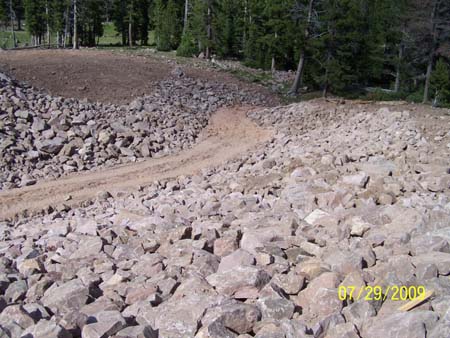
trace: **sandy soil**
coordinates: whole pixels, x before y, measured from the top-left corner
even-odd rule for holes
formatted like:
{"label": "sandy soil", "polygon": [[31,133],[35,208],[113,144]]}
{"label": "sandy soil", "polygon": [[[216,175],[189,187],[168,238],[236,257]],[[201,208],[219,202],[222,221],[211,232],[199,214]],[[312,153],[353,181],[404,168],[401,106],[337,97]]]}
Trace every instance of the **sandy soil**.
{"label": "sandy soil", "polygon": [[[208,127],[203,131],[198,144],[193,148],[177,155],[154,159],[135,164],[126,165],[102,171],[72,175],[55,181],[42,182],[37,185],[0,193],[0,220],[11,218],[19,214],[32,214],[40,211],[49,206],[55,207],[63,204],[71,206],[78,205],[84,201],[92,199],[101,191],[107,191],[113,194],[119,192],[136,190],[140,186],[162,179],[194,174],[201,169],[218,165],[242,153],[249,151],[258,144],[269,140],[272,136],[272,131],[260,128],[247,118],[248,111],[255,108],[246,107],[222,108],[213,116]],[[67,196],[71,196],[70,201],[65,200]]]}

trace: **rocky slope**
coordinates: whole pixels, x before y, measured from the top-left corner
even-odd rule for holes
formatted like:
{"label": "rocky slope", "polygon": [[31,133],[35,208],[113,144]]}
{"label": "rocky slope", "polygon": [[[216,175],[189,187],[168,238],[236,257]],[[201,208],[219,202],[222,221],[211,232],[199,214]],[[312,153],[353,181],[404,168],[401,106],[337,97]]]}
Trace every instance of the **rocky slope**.
{"label": "rocky slope", "polygon": [[[247,337],[269,338],[284,337],[440,338],[450,336],[450,177],[449,116],[425,116],[425,126],[419,112],[405,110],[401,106],[388,109],[361,105],[312,102],[254,112],[250,117],[262,125],[275,127],[276,135],[272,141],[254,152],[215,168],[205,170],[199,175],[158,182],[130,195],[125,193],[114,198],[105,193],[83,207],[50,209],[45,216],[0,223],[0,309],[0,325],[3,335],[13,337],[196,337],[200,338]],[[407,313],[397,309],[406,302],[390,300],[339,300],[338,286],[354,287],[359,290],[365,287],[422,286],[435,293],[432,298]]]}
{"label": "rocky slope", "polygon": [[68,173],[110,166],[168,154],[192,146],[200,132],[207,124],[211,113],[222,106],[239,103],[260,104],[266,100],[262,95],[248,90],[239,90],[236,86],[217,82],[196,80],[185,76],[180,68],[176,68],[169,79],[159,82],[156,89],[152,95],[137,99],[128,105],[119,106],[53,97],[41,93],[32,88],[17,83],[4,76],[0,77],[0,161],[2,165],[0,172],[0,190],[35,184],[37,180],[55,178]]}

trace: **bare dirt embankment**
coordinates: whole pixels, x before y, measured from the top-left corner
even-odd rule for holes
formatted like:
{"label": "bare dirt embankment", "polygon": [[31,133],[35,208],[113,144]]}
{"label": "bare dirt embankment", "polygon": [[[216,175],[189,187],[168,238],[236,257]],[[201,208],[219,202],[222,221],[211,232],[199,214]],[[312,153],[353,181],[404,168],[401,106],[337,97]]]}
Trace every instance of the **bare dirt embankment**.
{"label": "bare dirt embankment", "polygon": [[[269,139],[272,134],[269,130],[260,128],[247,118],[248,111],[256,108],[244,107],[221,108],[213,117],[208,127],[203,131],[198,144],[193,148],[176,155],[145,161],[140,163],[121,166],[112,169],[90,173],[74,175],[53,181],[44,182],[35,186],[12,190],[0,193],[0,220],[12,217],[25,211],[33,212],[42,210],[49,206],[55,207],[62,204],[71,205],[76,205],[93,198],[101,191],[115,192],[136,189],[142,185],[149,184],[156,180],[194,174],[201,169],[221,164],[239,154],[247,152],[256,145]],[[68,202],[67,196],[72,197]]]}
{"label": "bare dirt embankment", "polygon": [[34,51],[17,51],[0,53],[0,70],[12,75],[17,79],[28,83],[38,88],[43,89],[56,96],[71,97],[96,101],[116,103],[124,103],[132,101],[133,97],[141,96],[153,90],[155,81],[163,80],[170,71],[170,66],[147,59],[141,58],[132,58],[108,52],[74,51],[47,51],[38,50]]}
{"label": "bare dirt embankment", "polygon": [[[123,104],[131,102],[134,98],[146,95],[153,91],[157,82],[167,79],[176,64],[173,60],[157,58],[125,55],[108,51],[86,50],[51,50],[27,50],[25,51],[10,51],[0,53],[0,71],[5,72],[18,80],[23,81],[45,91],[54,96],[83,99],[108,103]],[[200,80],[212,80],[230,84],[235,84],[242,88],[256,89],[262,92],[268,97],[274,96],[260,86],[240,81],[227,73],[184,67],[187,75]],[[273,101],[278,101],[273,97]]]}

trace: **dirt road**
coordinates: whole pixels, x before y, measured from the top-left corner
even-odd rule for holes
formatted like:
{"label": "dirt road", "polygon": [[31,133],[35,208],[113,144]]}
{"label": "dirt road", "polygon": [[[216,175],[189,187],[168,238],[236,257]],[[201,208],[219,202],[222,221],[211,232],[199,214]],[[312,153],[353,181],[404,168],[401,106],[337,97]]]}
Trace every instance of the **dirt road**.
{"label": "dirt road", "polygon": [[[176,155],[157,159],[152,159],[139,163],[121,166],[103,171],[76,174],[53,181],[42,182],[34,186],[17,189],[0,193],[0,220],[11,218],[26,211],[30,213],[41,211],[49,206],[53,207],[63,204],[71,206],[78,205],[84,201],[95,198],[98,192],[107,191],[113,194],[119,191],[130,191],[142,185],[149,184],[156,180],[192,174],[203,168],[218,165],[238,155],[271,138],[272,131],[260,128],[247,118],[246,113],[255,107],[235,107],[233,108],[223,108],[214,114],[209,125],[203,132],[197,145],[193,148]],[[68,195],[72,197],[69,201],[64,201]]]}

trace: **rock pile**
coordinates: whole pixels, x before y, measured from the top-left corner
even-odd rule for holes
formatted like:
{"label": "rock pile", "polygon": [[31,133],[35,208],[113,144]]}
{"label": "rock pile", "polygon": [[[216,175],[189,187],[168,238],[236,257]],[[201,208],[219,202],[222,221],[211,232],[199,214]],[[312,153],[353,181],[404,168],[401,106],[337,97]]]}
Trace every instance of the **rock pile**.
{"label": "rock pile", "polygon": [[[0,223],[1,250],[0,255],[0,325],[3,335],[13,337],[194,337],[203,338],[348,337],[377,338],[448,337],[450,333],[450,254],[449,117],[429,117],[426,134],[412,111],[380,109],[368,113],[363,106],[348,105],[325,107],[318,103],[305,103],[253,113],[251,117],[262,124],[275,125],[278,131],[272,141],[254,152],[214,169],[209,169],[196,176],[158,182],[135,193],[116,199],[106,196],[83,208],[60,208],[43,217]],[[361,288],[368,286],[421,286],[434,291],[434,298],[409,312],[398,312],[403,303],[390,300],[339,300],[338,286]]]}
{"label": "rock pile", "polygon": [[176,69],[170,78],[157,84],[157,89],[152,95],[137,99],[125,106],[119,106],[87,102],[73,99],[57,98],[42,94],[32,88],[17,84],[3,75],[0,79],[0,164],[0,190],[31,185],[41,178],[55,178],[64,174],[135,161],[146,158],[160,156],[192,146],[202,129],[208,123],[209,115],[221,106],[245,102],[250,104],[264,102],[264,98],[259,94],[244,90],[240,91],[233,85],[197,80],[184,76],[182,70]]}

